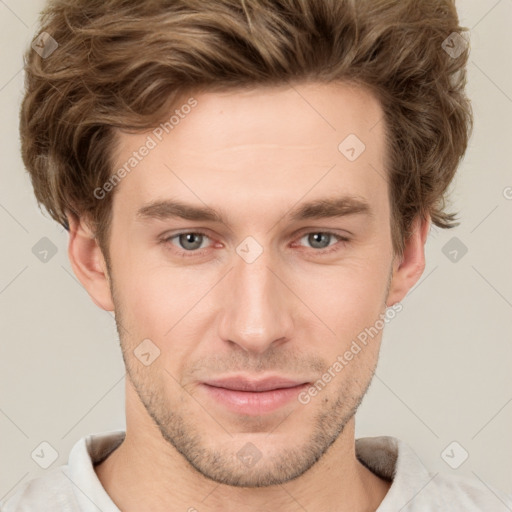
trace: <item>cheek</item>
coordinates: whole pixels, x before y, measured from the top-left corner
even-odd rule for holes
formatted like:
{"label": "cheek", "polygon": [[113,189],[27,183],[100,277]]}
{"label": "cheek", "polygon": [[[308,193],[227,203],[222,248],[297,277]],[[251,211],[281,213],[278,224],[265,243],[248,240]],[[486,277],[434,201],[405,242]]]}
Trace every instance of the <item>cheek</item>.
{"label": "cheek", "polygon": [[[332,267],[318,267],[307,272],[298,273],[294,290],[297,294],[319,319],[335,332],[336,336],[330,336],[334,341],[341,340],[348,342],[362,330],[366,327],[373,325],[385,308],[384,299],[388,276],[386,267],[373,259],[353,261],[349,264]],[[311,315],[303,315],[302,319],[311,319]],[[369,265],[367,261],[373,261],[374,265]],[[329,333],[324,326],[325,332]]]}
{"label": "cheek", "polygon": [[127,328],[130,347],[134,347],[148,337],[161,349],[157,367],[162,365],[174,374],[193,349],[193,343],[184,343],[183,340],[192,340],[197,333],[193,328],[197,323],[195,313],[200,310],[196,305],[207,290],[194,276],[176,269],[166,268],[149,268],[142,265],[137,271],[132,267],[118,279],[123,281],[118,293],[123,315],[123,326]]}
{"label": "cheek", "polygon": [[117,266],[115,278],[116,306],[122,313],[124,327],[128,330],[134,343],[138,339],[151,338],[160,339],[172,326],[175,321],[176,312],[180,311],[180,292],[176,286],[171,286],[171,280],[147,271],[143,265],[138,268],[126,259]]}

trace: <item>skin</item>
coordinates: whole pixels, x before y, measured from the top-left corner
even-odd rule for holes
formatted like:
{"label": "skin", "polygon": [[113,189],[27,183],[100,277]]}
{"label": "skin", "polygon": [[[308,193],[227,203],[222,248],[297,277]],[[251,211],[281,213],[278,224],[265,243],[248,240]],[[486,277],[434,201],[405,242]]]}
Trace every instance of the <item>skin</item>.
{"label": "skin", "polygon": [[[236,414],[212,399],[199,384],[206,379],[235,374],[253,377],[270,374],[316,382],[366,327],[372,326],[386,308],[400,302],[425,270],[424,248],[430,220],[415,221],[402,258],[392,253],[388,188],[384,175],[384,124],[379,103],[368,91],[345,84],[305,83],[295,86],[196,94],[197,105],[117,186],[114,192],[109,269],[86,220],[70,216],[69,256],[74,271],[98,307],[115,312],[126,368],[126,440],[95,470],[101,482],[118,507],[126,512],[141,510],[251,511],[273,509],[284,511],[375,511],[391,486],[364,467],[355,457],[355,413],[370,383],[378,358],[382,331],[307,405],[295,399],[276,411],[259,416]],[[366,200],[372,213],[291,222],[289,212],[306,201],[345,195]],[[136,212],[148,202],[172,198],[200,207],[207,205],[222,214],[226,222],[137,218]],[[115,165],[121,166],[147,139],[147,134],[120,133]],[[352,163],[338,149],[339,142],[355,133],[367,149]],[[161,352],[149,367],[141,363],[132,352],[148,337]],[[247,236],[252,236],[264,251],[250,264],[235,251]],[[199,231],[208,235],[196,241],[202,255],[179,256],[195,244],[176,236],[164,243],[159,240],[179,233]],[[250,469],[239,461],[236,454],[250,441],[262,456]],[[328,231],[350,238],[345,244],[334,236],[319,241],[306,235]],[[337,251],[321,255],[322,249],[337,246]]]}

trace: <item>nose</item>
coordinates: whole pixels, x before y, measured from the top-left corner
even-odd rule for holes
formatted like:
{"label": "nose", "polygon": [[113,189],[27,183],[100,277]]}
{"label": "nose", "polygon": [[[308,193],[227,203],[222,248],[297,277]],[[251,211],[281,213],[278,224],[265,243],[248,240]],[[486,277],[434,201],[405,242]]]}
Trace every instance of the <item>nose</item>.
{"label": "nose", "polygon": [[235,254],[234,267],[226,277],[222,291],[223,296],[221,316],[219,324],[219,335],[222,340],[236,344],[244,350],[256,354],[261,354],[267,351],[270,347],[285,343],[291,339],[294,325],[292,312],[298,308],[295,297],[288,287],[286,276],[276,265],[271,262],[264,251],[255,261],[249,263]]}

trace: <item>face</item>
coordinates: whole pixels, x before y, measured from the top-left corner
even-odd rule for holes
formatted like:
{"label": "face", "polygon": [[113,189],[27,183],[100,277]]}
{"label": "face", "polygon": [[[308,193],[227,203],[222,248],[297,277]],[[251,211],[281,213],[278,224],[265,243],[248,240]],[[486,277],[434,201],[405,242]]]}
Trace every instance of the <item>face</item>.
{"label": "face", "polygon": [[[185,99],[173,127],[135,135],[120,133],[115,169],[122,167],[138,151],[137,163],[115,188],[110,246],[112,296],[129,382],[126,408],[139,408],[157,424],[162,436],[197,470],[211,480],[231,485],[251,487],[283,483],[304,473],[326,452],[351,420],[368,387],[377,362],[381,332],[361,343],[361,333],[378,323],[385,312],[394,264],[391,237],[388,189],[384,176],[384,130],[380,105],[367,91],[344,84],[303,84],[294,88],[271,88],[202,94]],[[272,376],[290,380],[288,391],[244,391],[227,390],[214,381],[234,376],[253,382]],[[352,133],[365,145],[365,150],[354,137],[338,147]],[[270,388],[282,387],[283,383],[267,383]],[[352,348],[352,359],[343,355]]]}

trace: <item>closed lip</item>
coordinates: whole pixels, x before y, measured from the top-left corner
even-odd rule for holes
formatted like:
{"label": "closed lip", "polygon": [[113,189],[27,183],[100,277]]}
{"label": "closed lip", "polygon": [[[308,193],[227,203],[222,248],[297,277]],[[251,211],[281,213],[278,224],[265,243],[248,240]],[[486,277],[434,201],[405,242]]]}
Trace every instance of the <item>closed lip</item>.
{"label": "closed lip", "polygon": [[231,376],[229,377],[221,378],[205,381],[204,384],[211,386],[237,391],[261,392],[279,389],[290,388],[307,384],[307,381],[275,376],[270,376],[257,379],[248,377],[236,376]]}

